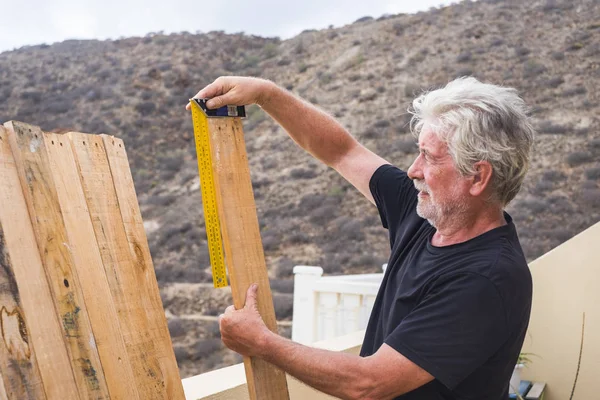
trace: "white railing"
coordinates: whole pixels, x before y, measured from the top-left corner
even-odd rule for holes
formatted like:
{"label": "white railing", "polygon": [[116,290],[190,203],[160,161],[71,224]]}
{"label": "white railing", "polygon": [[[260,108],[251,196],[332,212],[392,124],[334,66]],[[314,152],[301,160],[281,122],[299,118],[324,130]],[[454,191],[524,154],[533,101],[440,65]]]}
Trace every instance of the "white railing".
{"label": "white railing", "polygon": [[[370,274],[331,276],[322,277],[323,271],[322,267],[306,266],[295,266],[294,271],[294,305],[292,331],[292,340],[303,344],[307,344],[340,336],[364,329],[367,324],[379,288],[384,274]],[[383,264],[384,272],[387,264]]]}

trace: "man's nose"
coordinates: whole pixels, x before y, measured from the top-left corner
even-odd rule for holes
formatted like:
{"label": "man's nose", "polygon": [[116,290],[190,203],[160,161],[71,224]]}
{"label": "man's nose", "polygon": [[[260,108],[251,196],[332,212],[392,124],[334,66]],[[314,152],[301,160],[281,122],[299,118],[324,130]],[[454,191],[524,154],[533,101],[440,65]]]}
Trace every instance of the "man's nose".
{"label": "man's nose", "polygon": [[419,180],[423,179],[423,175],[422,170],[420,164],[421,155],[419,155],[414,161],[410,167],[409,168],[407,172],[408,177],[413,180],[417,179]]}

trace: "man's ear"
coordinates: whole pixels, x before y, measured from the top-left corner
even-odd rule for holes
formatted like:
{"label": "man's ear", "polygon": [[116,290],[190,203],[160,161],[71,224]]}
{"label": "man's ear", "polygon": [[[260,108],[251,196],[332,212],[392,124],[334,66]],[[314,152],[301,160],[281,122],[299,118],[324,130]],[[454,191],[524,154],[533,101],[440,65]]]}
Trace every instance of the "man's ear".
{"label": "man's ear", "polygon": [[486,189],[490,184],[492,177],[493,173],[493,169],[491,165],[488,161],[480,161],[474,164],[475,170],[476,171],[472,178],[472,183],[470,189],[470,194],[473,196],[479,196],[486,191]]}

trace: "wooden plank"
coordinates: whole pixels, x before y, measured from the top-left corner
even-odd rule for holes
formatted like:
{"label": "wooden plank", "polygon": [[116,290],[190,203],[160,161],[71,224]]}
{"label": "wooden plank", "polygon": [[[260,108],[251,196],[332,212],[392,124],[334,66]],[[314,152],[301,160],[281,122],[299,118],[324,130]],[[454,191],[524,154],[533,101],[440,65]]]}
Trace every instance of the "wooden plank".
{"label": "wooden plank", "polygon": [[[29,333],[20,300],[20,296],[11,261],[5,241],[2,224],[0,220],[0,334],[2,338],[0,345],[0,369],[3,373],[0,380],[0,398],[13,399],[31,399],[46,398],[33,347],[29,343]],[[20,187],[16,188],[20,191]]]}
{"label": "wooden plank", "polygon": [[[277,333],[277,326],[257,217],[241,121],[239,118],[209,118],[208,121],[218,208],[221,225],[225,254],[231,285],[234,304],[237,310],[244,306],[247,289],[253,283],[259,283],[258,298],[258,310],[270,330]],[[261,359],[244,357],[244,361],[249,391],[251,399],[285,399],[289,398],[285,373],[281,370]]]}
{"label": "wooden plank", "polygon": [[[19,290],[11,260],[3,229],[3,223],[10,223],[0,211],[0,335],[3,339],[0,343],[0,369],[2,373],[0,381],[0,399],[33,399],[46,397],[40,375],[34,350],[30,344],[29,331],[21,303]],[[22,192],[15,169],[14,162],[5,131],[0,126],[0,182],[0,190],[3,194],[2,197],[22,197]],[[6,202],[2,199],[1,204],[9,204]]]}
{"label": "wooden plank", "polygon": [[153,301],[145,295],[146,273],[141,265],[136,265],[132,256],[121,214],[112,176],[101,136],[70,132],[71,143],[80,174],[83,189],[112,296],[118,315],[127,351],[133,370],[135,382],[141,399],[168,399],[167,376],[161,359],[164,355],[159,346],[162,332],[157,331],[145,310],[152,310]]}
{"label": "wooden plank", "polygon": [[153,329],[156,333],[153,340],[156,348],[156,355],[160,363],[168,399],[185,399],[184,393],[163,307],[141,214],[138,203],[133,180],[125,147],[122,140],[111,136],[101,135],[106,152],[112,176],[133,263],[140,272],[141,286],[136,287],[147,301],[145,310]]}
{"label": "wooden plank", "polygon": [[[4,364],[0,367],[3,377],[6,399],[79,399],[78,392],[53,301],[41,260],[14,159],[8,141],[8,133],[0,125],[0,234],[1,240],[0,261],[1,269],[0,296],[3,307],[11,313],[16,309],[22,310],[24,333],[19,332],[23,342],[17,341],[22,353],[30,353],[29,365],[25,360],[21,360],[11,367],[22,369],[16,373]],[[37,372],[33,368],[38,368],[43,385],[38,384]],[[15,282],[23,282],[17,288]],[[25,392],[18,390],[21,384]]]}
{"label": "wooden plank", "polygon": [[3,378],[3,374],[1,372],[0,375],[0,400],[9,400],[8,397],[8,395],[4,386]]}
{"label": "wooden plank", "polygon": [[9,131],[9,142],[12,149],[21,183],[30,215],[34,216],[32,222],[44,268],[60,320],[63,333],[80,397],[84,399],[108,399],[109,395],[83,295],[82,290],[74,264],[59,203],[50,168],[45,135],[38,127],[12,121],[5,125]]}
{"label": "wooden plank", "polygon": [[133,372],[126,350],[116,310],[96,240],[93,227],[70,142],[68,136],[46,133],[46,142],[49,161],[60,204],[72,255],[87,309],[111,399],[139,399],[136,386],[131,384],[133,380]]}

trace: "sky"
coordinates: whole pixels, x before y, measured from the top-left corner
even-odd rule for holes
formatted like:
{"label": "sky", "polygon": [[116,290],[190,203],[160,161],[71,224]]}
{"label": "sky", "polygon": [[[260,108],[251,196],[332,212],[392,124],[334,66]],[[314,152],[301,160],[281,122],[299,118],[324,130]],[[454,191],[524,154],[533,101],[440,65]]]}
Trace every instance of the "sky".
{"label": "sky", "polygon": [[0,7],[3,16],[0,26],[0,52],[14,49],[25,45],[50,44],[69,39],[116,39],[121,37],[142,36],[152,32],[176,33],[186,31],[192,33],[222,30],[228,33],[243,33],[287,39],[306,29],[324,29],[331,25],[338,27],[351,23],[364,16],[378,17],[385,14],[412,13],[451,3],[446,0],[252,0],[48,0],[17,1],[13,0],[0,0]]}

